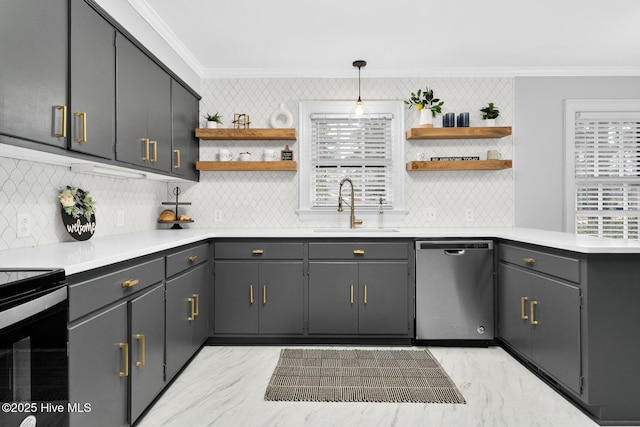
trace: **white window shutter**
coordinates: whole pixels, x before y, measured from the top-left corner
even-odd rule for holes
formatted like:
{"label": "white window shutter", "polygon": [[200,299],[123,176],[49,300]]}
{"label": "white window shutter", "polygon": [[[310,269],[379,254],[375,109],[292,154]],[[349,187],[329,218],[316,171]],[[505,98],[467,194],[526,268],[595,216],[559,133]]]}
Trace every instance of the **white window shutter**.
{"label": "white window shutter", "polygon": [[393,192],[391,115],[350,116],[313,114],[311,118],[311,171],[312,196],[311,205],[315,207],[334,206],[337,200],[340,180],[347,177],[353,181],[357,205],[361,207],[378,206],[381,198],[386,206],[393,205]]}
{"label": "white window shutter", "polygon": [[606,237],[638,239],[638,219],[640,215],[640,112],[613,111],[611,112],[576,112],[574,134],[575,193],[576,233]]}

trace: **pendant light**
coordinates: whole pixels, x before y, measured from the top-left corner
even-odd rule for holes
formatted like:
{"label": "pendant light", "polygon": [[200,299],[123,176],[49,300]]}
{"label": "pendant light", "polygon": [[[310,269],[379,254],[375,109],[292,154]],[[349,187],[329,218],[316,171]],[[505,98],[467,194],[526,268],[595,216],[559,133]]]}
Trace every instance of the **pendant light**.
{"label": "pendant light", "polygon": [[355,106],[355,114],[359,116],[363,114],[364,110],[364,106],[360,95],[360,81],[361,83],[360,74],[361,68],[366,66],[366,61],[362,60],[357,60],[353,62],[353,66],[358,68],[358,99]]}

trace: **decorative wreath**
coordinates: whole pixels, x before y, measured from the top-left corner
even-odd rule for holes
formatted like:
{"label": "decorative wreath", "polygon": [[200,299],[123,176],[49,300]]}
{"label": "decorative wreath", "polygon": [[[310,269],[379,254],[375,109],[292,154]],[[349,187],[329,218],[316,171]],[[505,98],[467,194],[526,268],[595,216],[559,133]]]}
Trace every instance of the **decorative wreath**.
{"label": "decorative wreath", "polygon": [[85,191],[79,188],[68,186],[66,188],[59,190],[58,197],[65,212],[75,218],[83,216],[89,221],[96,211],[95,206],[96,202],[91,198],[89,191]]}

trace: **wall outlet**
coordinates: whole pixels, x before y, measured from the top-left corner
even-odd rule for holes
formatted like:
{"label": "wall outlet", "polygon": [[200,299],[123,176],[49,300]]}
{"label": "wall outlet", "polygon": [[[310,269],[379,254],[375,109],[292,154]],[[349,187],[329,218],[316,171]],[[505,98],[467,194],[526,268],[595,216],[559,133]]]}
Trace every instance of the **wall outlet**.
{"label": "wall outlet", "polygon": [[124,211],[120,210],[117,211],[116,222],[116,227],[124,227],[125,218]]}
{"label": "wall outlet", "polygon": [[435,208],[426,208],[424,212],[424,217],[426,221],[430,221],[430,222],[438,220],[437,219],[437,209]]}
{"label": "wall outlet", "polygon": [[214,210],[214,222],[221,222],[223,221],[223,217],[222,212],[221,210]]}
{"label": "wall outlet", "polygon": [[466,221],[470,222],[475,220],[474,217],[474,211],[471,209],[466,209],[465,212],[465,221]]}
{"label": "wall outlet", "polygon": [[20,212],[17,216],[16,234],[18,238],[23,237],[29,237],[31,234],[31,215],[23,213],[21,215]]}

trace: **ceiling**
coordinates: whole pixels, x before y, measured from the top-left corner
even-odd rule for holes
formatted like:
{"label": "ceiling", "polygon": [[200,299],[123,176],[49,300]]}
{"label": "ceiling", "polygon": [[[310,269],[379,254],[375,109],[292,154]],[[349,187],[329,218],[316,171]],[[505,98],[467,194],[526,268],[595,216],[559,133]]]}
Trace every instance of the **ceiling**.
{"label": "ceiling", "polygon": [[361,77],[393,77],[482,75],[640,75],[640,2],[636,0],[452,0],[244,0],[240,1],[202,0],[127,0],[202,78],[229,77],[352,77],[358,73],[351,63],[358,58],[369,62]]}

